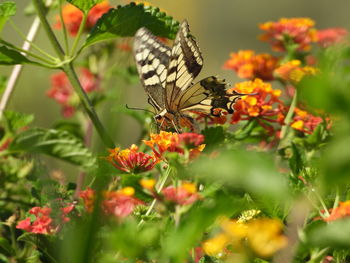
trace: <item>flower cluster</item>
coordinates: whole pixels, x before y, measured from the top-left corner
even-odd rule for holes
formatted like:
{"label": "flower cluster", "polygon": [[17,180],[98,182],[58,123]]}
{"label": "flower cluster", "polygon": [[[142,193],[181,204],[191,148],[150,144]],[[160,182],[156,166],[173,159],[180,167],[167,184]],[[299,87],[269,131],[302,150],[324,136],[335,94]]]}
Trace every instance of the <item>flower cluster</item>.
{"label": "flower cluster", "polygon": [[[112,215],[118,218],[123,218],[131,214],[136,206],[144,203],[135,197],[134,196],[135,190],[131,187],[126,187],[116,191],[107,191],[103,192],[102,208],[103,212],[107,215]],[[96,197],[95,191],[90,188],[88,188],[85,190],[80,192],[80,197],[83,199],[85,208],[89,213],[93,211],[94,204]]]}
{"label": "flower cluster", "polygon": [[287,245],[287,238],[282,233],[283,225],[279,220],[267,218],[257,218],[259,219],[254,219],[247,222],[242,222],[238,220],[230,220],[224,219],[221,224],[222,231],[214,237],[203,242],[202,246],[205,253],[210,256],[222,257],[225,254],[229,254],[231,249],[236,252],[244,253],[244,251],[248,249],[250,250],[260,257],[264,258],[268,258]]}
{"label": "flower cluster", "polygon": [[131,147],[120,151],[120,148],[117,148],[110,150],[110,154],[106,159],[111,163],[118,169],[125,172],[132,173],[138,173],[148,171],[153,169],[154,167],[160,160],[153,155],[153,156],[147,154],[142,152],[138,152],[138,147],[134,143]]}
{"label": "flower cluster", "polygon": [[253,81],[247,81],[236,84],[234,88],[230,89],[228,92],[234,91],[245,94],[256,94],[252,95],[243,96],[234,106],[235,113],[233,113],[231,123],[234,124],[242,120],[249,120],[255,117],[262,126],[268,130],[272,130],[270,126],[266,125],[266,122],[280,122],[283,118],[281,111],[278,106],[281,102],[279,98],[281,94],[281,90],[277,89],[272,89],[271,84],[264,82],[260,79],[256,79]]}
{"label": "flower cluster", "polygon": [[286,51],[286,46],[293,44],[297,44],[297,50],[302,51],[308,51],[311,47],[311,43],[317,41],[317,31],[313,28],[315,23],[314,21],[308,18],[282,18],[276,22],[272,22],[272,21],[264,23],[259,26],[261,30],[266,32],[260,36],[261,40],[271,43],[273,50],[278,51]]}
{"label": "flower cluster", "polygon": [[175,203],[181,205],[188,205],[193,203],[201,198],[201,197],[197,192],[197,188],[195,184],[188,182],[183,182],[180,186],[176,187],[172,186],[169,186],[163,189],[162,188],[162,193],[166,201]]}
{"label": "flower cluster", "polygon": [[302,66],[302,64],[300,60],[291,60],[281,65],[277,68],[276,68],[274,72],[276,76],[285,81],[287,81],[292,83],[296,83],[300,82],[303,77],[306,76],[311,76],[315,75],[319,72],[316,68],[309,66]]}
{"label": "flower cluster", "polygon": [[[62,106],[62,112],[63,116],[67,118],[72,116],[78,103],[78,98],[75,94],[73,89],[65,73],[62,72],[51,75],[51,89],[47,91],[47,96],[54,99],[58,103]],[[99,79],[94,75],[86,68],[80,68],[80,74],[79,79],[82,86],[84,90],[88,93],[99,89]]]}
{"label": "flower cluster", "polygon": [[298,108],[294,109],[295,114],[292,121],[291,126],[292,128],[300,131],[306,134],[312,134],[313,132],[319,124],[323,122],[323,119],[320,117],[312,115],[305,111]]}
{"label": "flower cluster", "polygon": [[240,78],[244,78],[249,79],[259,78],[263,80],[273,80],[273,72],[276,67],[278,63],[278,59],[269,54],[265,53],[261,54],[257,54],[252,50],[240,50],[239,52],[230,54],[230,59],[226,61],[223,67],[226,69],[230,69],[235,71]]}
{"label": "flower cluster", "polygon": [[29,210],[29,214],[31,215],[23,220],[19,221],[16,227],[17,229],[21,229],[35,234],[52,234],[56,233],[62,223],[69,222],[70,218],[66,216],[74,209],[74,205],[68,205],[68,206],[60,208],[60,218],[57,220],[60,222],[55,222],[51,216],[52,209],[48,207],[34,207]]}
{"label": "flower cluster", "polygon": [[318,41],[317,41],[320,46],[325,48],[344,41],[346,36],[348,35],[348,31],[346,29],[342,28],[326,28],[328,29],[318,30],[317,33],[317,37]]}
{"label": "flower cluster", "polygon": [[[78,32],[81,23],[83,19],[83,12],[79,9],[73,5],[68,4],[63,7],[62,11],[62,15],[64,23],[67,29],[71,36],[75,36]],[[112,7],[107,0],[102,2],[96,5],[89,11],[86,23],[84,29],[85,32],[89,32],[96,23],[98,19]],[[61,29],[62,27],[61,21],[59,15],[56,18],[57,21],[55,25],[55,29]]]}

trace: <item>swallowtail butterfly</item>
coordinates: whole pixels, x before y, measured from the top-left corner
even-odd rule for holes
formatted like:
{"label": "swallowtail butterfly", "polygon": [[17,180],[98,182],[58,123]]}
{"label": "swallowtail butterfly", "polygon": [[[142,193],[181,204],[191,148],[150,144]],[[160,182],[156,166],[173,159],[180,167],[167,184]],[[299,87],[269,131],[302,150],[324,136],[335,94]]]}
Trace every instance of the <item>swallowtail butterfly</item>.
{"label": "swallowtail butterfly", "polygon": [[204,113],[208,115],[216,116],[214,109],[219,108],[225,110],[229,113],[233,113],[232,106],[243,94],[227,94],[226,89],[226,85],[224,81],[213,76],[207,77],[195,84],[191,83],[202,69],[203,63],[203,59],[200,50],[193,37],[190,35],[189,26],[186,20],[181,23],[173,45],[171,48],[164,44],[147,29],[143,27],[138,30],[135,35],[134,46],[134,54],[138,71],[141,81],[148,96],[148,101],[154,108],[156,112],[155,119],[162,124],[160,126],[161,129],[173,126],[176,130],[180,127],[186,126],[194,130],[196,126],[192,117],[190,117],[191,112],[195,111]]}

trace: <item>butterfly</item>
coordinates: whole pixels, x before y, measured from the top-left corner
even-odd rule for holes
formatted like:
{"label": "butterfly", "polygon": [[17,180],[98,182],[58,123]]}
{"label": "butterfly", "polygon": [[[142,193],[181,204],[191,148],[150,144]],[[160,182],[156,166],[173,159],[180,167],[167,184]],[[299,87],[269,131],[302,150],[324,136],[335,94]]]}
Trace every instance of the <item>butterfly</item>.
{"label": "butterfly", "polygon": [[148,96],[148,101],[153,107],[156,113],[154,117],[160,124],[161,129],[170,127],[174,127],[177,132],[182,127],[188,127],[192,130],[196,130],[197,126],[193,118],[190,116],[192,112],[200,112],[208,115],[217,117],[219,113],[214,109],[221,109],[233,114],[233,105],[243,94],[236,93],[230,94],[226,93],[227,84],[222,80],[214,76],[207,77],[194,84],[193,81],[200,72],[203,65],[203,59],[199,47],[190,32],[188,23],[185,19],[180,25],[172,47],[167,46],[162,42],[147,29],[143,27],[136,32],[133,49],[138,72],[144,88]]}

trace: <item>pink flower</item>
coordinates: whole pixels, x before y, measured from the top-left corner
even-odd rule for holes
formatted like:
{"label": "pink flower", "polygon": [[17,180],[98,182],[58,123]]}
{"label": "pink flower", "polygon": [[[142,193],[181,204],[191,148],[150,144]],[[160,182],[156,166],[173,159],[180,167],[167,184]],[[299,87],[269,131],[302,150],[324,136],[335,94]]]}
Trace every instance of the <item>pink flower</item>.
{"label": "pink flower", "polygon": [[123,218],[131,214],[136,206],[144,203],[140,200],[132,196],[127,195],[119,192],[108,192],[106,193],[105,194],[105,200],[103,201],[103,205],[104,211],[108,214],[113,215],[117,217]]}
{"label": "pink flower", "polygon": [[346,29],[342,28],[326,28],[328,29],[319,30],[317,31],[317,35],[318,41],[317,41],[319,45],[325,48],[335,44],[338,43],[342,42],[348,34],[348,32]]}
{"label": "pink flower", "polygon": [[165,199],[165,200],[176,203],[180,205],[188,205],[193,203],[201,198],[201,197],[197,192],[196,187],[194,184],[190,183],[183,183],[182,185],[178,187],[170,186],[167,187],[162,190],[162,193]]}

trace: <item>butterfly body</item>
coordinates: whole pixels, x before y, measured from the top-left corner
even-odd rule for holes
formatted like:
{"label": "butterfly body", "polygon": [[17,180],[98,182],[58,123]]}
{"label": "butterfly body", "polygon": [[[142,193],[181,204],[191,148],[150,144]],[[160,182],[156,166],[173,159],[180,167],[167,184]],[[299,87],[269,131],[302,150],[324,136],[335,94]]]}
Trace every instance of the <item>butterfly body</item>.
{"label": "butterfly body", "polygon": [[158,39],[146,28],[140,28],[135,35],[134,50],[136,63],[140,78],[146,92],[149,98],[148,101],[155,109],[155,118],[160,124],[160,128],[174,127],[175,129],[186,126],[193,130],[196,128],[196,124],[191,116],[191,112],[201,112],[209,115],[216,116],[214,109],[219,108],[231,113],[234,102],[245,94],[227,94],[226,89],[226,82],[213,76],[208,77],[194,84],[193,81],[202,69],[203,63],[203,59],[199,48],[194,39],[189,32],[189,27],[186,20],[181,23],[172,48],[168,47]]}

